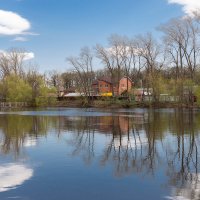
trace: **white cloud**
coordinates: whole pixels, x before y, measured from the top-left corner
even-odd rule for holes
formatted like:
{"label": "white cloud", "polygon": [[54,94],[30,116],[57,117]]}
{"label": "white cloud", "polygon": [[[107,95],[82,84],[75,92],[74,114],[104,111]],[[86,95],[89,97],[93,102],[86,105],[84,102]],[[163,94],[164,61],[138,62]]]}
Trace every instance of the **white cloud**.
{"label": "white cloud", "polygon": [[123,56],[131,56],[131,54],[138,55],[142,54],[140,53],[146,53],[144,52],[146,51],[141,48],[132,48],[128,46],[124,47],[122,46],[119,46],[115,47],[105,48],[105,50],[108,54],[116,56],[116,55],[120,56],[118,55]]}
{"label": "white cloud", "polygon": [[17,37],[12,40],[14,41],[24,42],[28,41],[28,39],[24,37]]}
{"label": "white cloud", "polygon": [[169,3],[174,4],[178,4],[183,6],[183,10],[186,14],[191,15],[192,15],[193,12],[200,10],[200,0],[168,0]]}
{"label": "white cloud", "polygon": [[26,52],[25,55],[24,60],[29,60],[34,59],[35,56],[33,52]]}
{"label": "white cloud", "polygon": [[25,35],[36,36],[41,35],[39,33],[29,32],[23,32],[25,33],[21,33]]}
{"label": "white cloud", "polygon": [[[25,61],[30,60],[35,58],[35,54],[32,52],[15,52],[20,55],[20,54],[23,55],[23,60]],[[5,56],[9,57],[10,56],[10,52],[7,52],[3,50],[0,50],[0,56],[2,53],[4,57]]]}
{"label": "white cloud", "polygon": [[31,27],[31,26],[30,22],[26,19],[20,16],[19,14],[9,11],[0,10],[0,35],[15,35],[26,34],[26,30],[27,32]]}
{"label": "white cloud", "polygon": [[4,192],[9,190],[14,189],[18,186],[23,184],[26,181],[30,179],[33,175],[33,169],[31,169],[25,166],[26,165],[14,164],[7,164],[7,165],[0,167],[0,192]]}

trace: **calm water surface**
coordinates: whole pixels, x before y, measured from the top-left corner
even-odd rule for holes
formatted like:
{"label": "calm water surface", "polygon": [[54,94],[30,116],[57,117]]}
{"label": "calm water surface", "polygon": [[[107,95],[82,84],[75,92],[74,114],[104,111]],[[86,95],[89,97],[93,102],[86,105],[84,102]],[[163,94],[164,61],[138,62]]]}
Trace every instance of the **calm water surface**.
{"label": "calm water surface", "polygon": [[181,200],[200,200],[200,111],[165,109],[156,110],[136,109],[103,110],[93,109],[73,109],[65,108],[55,109],[51,108],[37,111],[26,111],[0,112],[0,200],[16,199],[25,200],[95,200],[158,200],[162,199]]}

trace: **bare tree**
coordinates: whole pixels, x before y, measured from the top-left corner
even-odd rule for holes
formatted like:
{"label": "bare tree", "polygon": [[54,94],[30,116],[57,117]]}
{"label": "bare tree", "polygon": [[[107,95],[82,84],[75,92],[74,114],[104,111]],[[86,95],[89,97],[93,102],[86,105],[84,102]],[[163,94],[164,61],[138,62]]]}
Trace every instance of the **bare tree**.
{"label": "bare tree", "polygon": [[77,86],[76,79],[76,73],[72,72],[66,72],[61,74],[61,78],[63,83],[63,85],[65,89],[69,89]]}
{"label": "bare tree", "polygon": [[121,78],[121,74],[123,67],[126,67],[126,70],[128,70],[128,66],[127,65],[125,66],[126,61],[127,61],[129,56],[128,53],[128,45],[127,40],[129,40],[125,37],[124,37],[117,35],[111,35],[111,37],[109,39],[109,43],[110,47],[109,49],[113,62],[115,70],[117,74],[117,79],[115,84],[117,87],[117,92],[119,96],[119,90],[118,92],[119,87],[119,83]]}
{"label": "bare tree", "polygon": [[158,83],[157,81],[159,77],[159,73],[162,68],[164,65],[165,60],[165,56],[163,56],[162,51],[160,46],[150,33],[145,36],[138,36],[136,40],[137,48],[138,55],[144,60],[145,64],[144,63],[146,75],[145,80],[146,78],[146,84],[148,92],[149,95],[150,93],[149,89],[152,88],[154,102],[159,100],[160,92],[158,89]]}
{"label": "bare tree", "polygon": [[[193,82],[195,78],[195,73],[197,69],[198,65],[198,61],[200,57],[200,48],[199,37],[200,31],[199,22],[197,18],[198,17],[191,18],[193,17],[186,17],[184,18],[171,20],[170,22],[166,24],[161,26],[160,29],[164,34],[164,40],[166,47],[166,52],[168,53],[168,57],[171,62],[172,66],[176,69],[175,71],[175,75],[176,81],[178,81],[182,83],[180,94],[181,98],[181,101],[183,101],[184,91],[184,83],[183,83],[185,79],[191,79]],[[192,90],[189,90],[189,97],[191,100],[192,94]]]}
{"label": "bare tree", "polygon": [[26,77],[27,82],[28,82],[32,89],[32,103],[35,103],[36,99],[40,94],[41,93],[40,88],[42,83],[41,83],[43,80],[43,76],[39,74],[39,73],[36,66],[31,66],[28,71]]}
{"label": "bare tree", "polygon": [[128,46],[127,38],[119,36],[120,35],[112,35],[109,39],[109,46],[108,48],[104,48],[104,47],[100,45],[96,45],[96,48],[95,46],[97,56],[100,60],[101,62],[104,66],[109,72],[111,77],[112,87],[112,91],[113,97],[115,94],[114,87],[118,88],[117,89],[117,93],[118,95],[119,82],[122,74],[123,66],[124,68],[126,67],[126,70],[129,71],[128,66],[126,65],[129,57],[128,54]]}
{"label": "bare tree", "polygon": [[114,59],[110,51],[110,50],[107,49],[100,45],[96,45],[95,50],[96,50],[97,58],[99,58],[101,62],[104,66],[109,71],[111,78],[112,95],[114,96],[114,78],[115,72],[114,74],[115,70]]}
{"label": "bare tree", "polygon": [[11,74],[13,74],[17,75],[21,77],[24,75],[24,63],[26,56],[26,52],[24,50],[18,49],[11,49],[10,51],[6,52],[1,52],[0,55],[0,68],[1,76],[2,78]]}
{"label": "bare tree", "polygon": [[82,49],[78,57],[68,57],[67,60],[69,63],[74,69],[77,74],[79,81],[79,89],[81,93],[82,91],[87,98],[88,99],[90,99],[91,95],[91,87],[93,79],[93,56],[91,50],[87,47],[86,47]]}

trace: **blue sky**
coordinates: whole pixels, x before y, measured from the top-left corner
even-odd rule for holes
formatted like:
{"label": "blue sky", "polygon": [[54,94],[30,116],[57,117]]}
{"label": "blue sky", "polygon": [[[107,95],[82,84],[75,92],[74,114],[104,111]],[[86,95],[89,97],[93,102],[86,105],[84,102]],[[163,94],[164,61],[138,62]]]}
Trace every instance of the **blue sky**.
{"label": "blue sky", "polygon": [[[34,53],[35,57],[32,61],[38,64],[41,71],[46,71],[56,69],[60,71],[64,71],[69,67],[65,60],[66,56],[77,55],[80,49],[85,46],[93,47],[97,43],[107,45],[107,38],[112,34],[117,34],[126,35],[131,37],[140,34],[144,34],[147,32],[153,32],[156,37],[159,37],[159,33],[155,29],[159,24],[167,22],[171,18],[180,16],[184,14],[188,14],[189,10],[193,9],[194,5],[189,5],[188,0],[7,0],[0,0],[0,23],[0,50],[6,50],[13,47],[26,49],[26,51]],[[8,25],[9,30],[16,26],[10,33],[8,30],[2,30]],[[191,2],[195,3],[199,5],[198,0],[189,0]],[[193,6],[191,9],[189,6]]]}

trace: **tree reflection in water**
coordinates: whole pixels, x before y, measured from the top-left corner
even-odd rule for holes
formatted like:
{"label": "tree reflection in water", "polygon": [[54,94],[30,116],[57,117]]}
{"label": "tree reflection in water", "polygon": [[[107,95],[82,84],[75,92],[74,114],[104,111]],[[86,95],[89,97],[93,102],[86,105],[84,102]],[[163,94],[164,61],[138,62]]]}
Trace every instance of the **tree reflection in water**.
{"label": "tree reflection in water", "polygon": [[[67,142],[74,147],[74,149],[72,153],[73,156],[76,156],[81,155],[83,158],[85,162],[85,163],[90,164],[93,159],[94,159],[95,155],[94,150],[94,146],[95,130],[91,128],[90,127],[92,123],[91,118],[86,118],[83,117],[79,118],[70,118],[69,122],[67,118],[65,119],[64,120],[67,126],[64,128],[67,128],[68,130],[68,124],[70,125],[71,123],[72,127],[70,129],[75,131],[74,137],[70,140]],[[70,123],[71,119],[73,121]],[[76,130],[73,129],[75,128]]]}
{"label": "tree reflection in water", "polygon": [[[199,132],[200,128],[199,119],[200,117],[198,113],[179,111],[166,113],[164,112],[149,112],[148,115],[140,114],[136,114],[132,117],[128,116],[112,116],[104,118],[102,117],[86,117],[77,119],[74,125],[74,129],[76,137],[73,136],[69,143],[73,144],[75,155],[83,156],[84,160],[91,162],[95,157],[95,152],[94,148],[95,140],[95,133],[109,134],[110,141],[105,146],[99,161],[100,165],[113,165],[115,176],[123,176],[135,173],[140,173],[143,175],[152,175],[164,165],[166,174],[169,178],[169,185],[174,187],[172,196],[166,198],[173,199],[197,199],[195,195],[199,197],[200,193],[198,192],[200,188],[199,177],[199,160],[198,147],[200,144],[200,137]],[[186,191],[182,194],[191,197],[187,198],[181,195],[181,191]],[[77,132],[75,131],[78,126]]]}
{"label": "tree reflection in water", "polygon": [[166,155],[168,163],[167,173],[170,178],[170,185],[174,186],[172,192],[172,196],[166,198],[170,199],[195,200],[200,199],[200,186],[199,163],[199,157],[198,148],[200,144],[199,132],[198,127],[198,122],[199,116],[197,119],[194,115],[191,110],[186,116],[183,112],[176,113],[175,119],[176,129],[176,145],[174,145],[174,150],[168,148],[166,151]]}
{"label": "tree reflection in water", "polygon": [[[156,110],[152,111],[151,110],[138,113],[119,113],[119,115],[103,116],[72,117],[66,116],[60,117],[7,115],[0,117],[1,147],[1,152],[5,154],[13,152],[17,155],[22,154],[21,150],[28,141],[37,141],[37,137],[46,136],[53,128],[59,137],[66,134],[71,136],[67,138],[67,143],[73,147],[72,155],[82,157],[86,164],[91,164],[96,159],[101,166],[111,165],[116,176],[120,177],[132,174],[138,174],[152,176],[160,169],[164,169],[164,172],[169,178],[168,186],[174,186],[170,196],[165,198],[172,199],[199,199],[200,193],[199,164],[200,126],[200,114],[190,111],[181,110],[173,111],[160,111]],[[103,139],[100,155],[96,155],[96,147],[99,142],[98,140],[101,136]]]}
{"label": "tree reflection in water", "polygon": [[[6,154],[8,154],[12,152],[15,156],[16,158],[21,155],[21,157],[23,153],[22,151],[23,147],[28,146],[36,145],[37,139],[38,137],[46,135],[48,130],[53,126],[49,125],[57,122],[57,118],[53,120],[51,119],[47,117],[26,116],[18,115],[5,115],[1,116],[0,117],[0,137],[1,153]],[[51,120],[51,123],[49,123],[50,121]]]}

